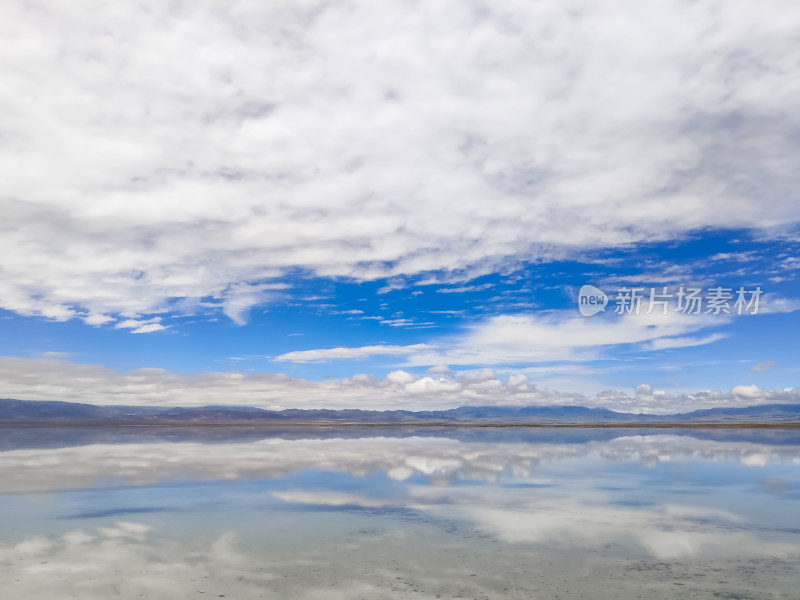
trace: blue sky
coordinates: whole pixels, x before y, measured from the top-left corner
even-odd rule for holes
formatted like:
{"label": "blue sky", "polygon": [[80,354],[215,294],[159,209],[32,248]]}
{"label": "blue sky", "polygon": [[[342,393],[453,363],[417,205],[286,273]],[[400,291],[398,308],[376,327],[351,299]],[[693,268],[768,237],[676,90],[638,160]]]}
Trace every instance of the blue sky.
{"label": "blue sky", "polygon": [[[590,404],[626,410],[666,411],[768,402],[798,402],[800,291],[800,168],[800,83],[791,74],[799,60],[800,9],[779,1],[758,9],[746,1],[657,2],[650,4],[571,2],[516,3],[293,2],[168,5],[43,4],[35,12],[19,1],[3,5],[0,51],[5,108],[0,120],[0,160],[8,167],[0,195],[0,395],[32,399],[88,399],[97,403],[226,404],[427,408],[475,404]],[[758,314],[628,314],[615,314],[613,298],[625,286],[676,292],[680,288],[762,290]],[[605,312],[584,318],[577,310],[577,292],[590,283],[613,299]]]}

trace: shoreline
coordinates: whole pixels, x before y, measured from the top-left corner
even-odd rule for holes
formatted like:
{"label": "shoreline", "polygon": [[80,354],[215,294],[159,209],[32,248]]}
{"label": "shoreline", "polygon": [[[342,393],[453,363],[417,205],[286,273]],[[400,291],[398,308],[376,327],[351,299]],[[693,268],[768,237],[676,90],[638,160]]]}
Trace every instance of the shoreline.
{"label": "shoreline", "polygon": [[800,429],[800,422],[770,423],[739,422],[731,423],[716,422],[708,423],[677,423],[673,422],[657,423],[519,423],[411,422],[344,422],[326,421],[304,422],[275,422],[265,423],[255,422],[204,423],[62,423],[7,421],[0,423],[0,428],[183,428],[195,428],[199,427],[214,428],[275,428],[280,427],[303,428],[313,427],[317,428],[348,427],[418,427],[483,428],[562,428],[585,429],[639,429],[643,428],[660,429]]}

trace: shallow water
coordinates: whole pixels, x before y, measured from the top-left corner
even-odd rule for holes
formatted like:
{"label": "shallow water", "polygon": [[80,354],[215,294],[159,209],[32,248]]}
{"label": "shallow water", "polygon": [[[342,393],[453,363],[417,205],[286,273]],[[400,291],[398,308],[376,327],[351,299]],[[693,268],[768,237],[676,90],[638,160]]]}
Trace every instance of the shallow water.
{"label": "shallow water", "polygon": [[211,428],[53,428],[0,430],[0,578],[3,598],[423,598],[588,598],[800,598],[800,431],[702,430],[391,428]]}

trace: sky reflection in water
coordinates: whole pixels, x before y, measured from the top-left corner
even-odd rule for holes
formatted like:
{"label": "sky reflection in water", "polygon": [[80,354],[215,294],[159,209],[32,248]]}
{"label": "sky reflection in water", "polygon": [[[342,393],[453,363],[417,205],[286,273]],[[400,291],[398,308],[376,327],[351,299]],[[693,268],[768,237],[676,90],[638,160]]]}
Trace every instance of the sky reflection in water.
{"label": "sky reflection in water", "polygon": [[476,432],[471,430],[306,430],[302,432],[171,430],[65,431],[50,429],[7,432],[0,453],[0,572],[9,597],[39,598],[176,597],[290,598],[538,598],[681,598],[695,595],[745,598],[796,597],[800,578],[800,433],[788,431],[737,431],[625,430]]}

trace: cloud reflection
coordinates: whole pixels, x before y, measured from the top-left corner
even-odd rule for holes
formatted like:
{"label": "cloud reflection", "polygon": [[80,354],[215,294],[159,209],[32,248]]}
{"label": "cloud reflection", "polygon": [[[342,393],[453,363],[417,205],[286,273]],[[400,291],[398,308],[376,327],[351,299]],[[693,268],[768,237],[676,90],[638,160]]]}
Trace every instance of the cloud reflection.
{"label": "cloud reflection", "polygon": [[186,443],[100,444],[59,449],[23,449],[0,452],[0,493],[38,492],[106,485],[144,485],[173,480],[223,480],[276,478],[308,470],[320,470],[362,477],[371,473],[384,473],[394,481],[405,481],[419,475],[441,483],[459,480],[487,482],[535,477],[543,465],[550,465],[579,458],[615,462],[627,461],[652,466],[665,462],[685,460],[722,462],[732,460],[751,467],[761,467],[773,463],[800,464],[800,446],[701,440],[675,435],[635,436],[579,444],[561,443],[474,443],[445,438],[403,438],[313,439],[290,440],[275,438],[246,443],[226,443],[216,444]]}
{"label": "cloud reflection", "polygon": [[[633,435],[583,443],[507,443],[467,442],[449,438],[263,439],[250,443],[153,443],[99,444],[58,449],[22,449],[0,452],[2,501],[9,514],[34,514],[34,518],[6,531],[0,545],[0,575],[10,596],[35,600],[58,597],[66,588],[84,599],[158,597],[298,598],[302,599],[479,597],[510,598],[589,596],[600,579],[612,590],[632,582],[649,597],[657,596],[665,582],[690,581],[701,597],[723,589],[737,593],[768,584],[773,589],[790,589],[800,561],[800,545],[791,512],[800,447],[793,445],[696,439],[679,435]],[[77,502],[81,511],[59,521],[44,519],[40,509],[22,510],[34,499],[45,499],[59,511]],[[709,481],[704,475],[712,462],[714,473],[726,474],[723,482]],[[56,536],[50,532],[55,521],[70,528]],[[711,568],[727,588],[704,578]],[[757,575],[744,575],[756,560],[760,566]],[[179,481],[188,485],[149,487]]]}

